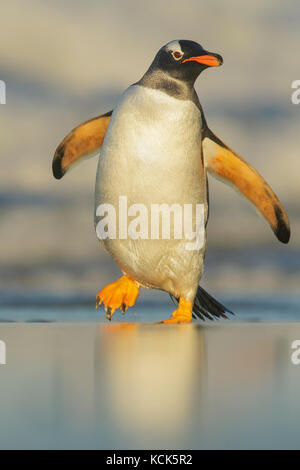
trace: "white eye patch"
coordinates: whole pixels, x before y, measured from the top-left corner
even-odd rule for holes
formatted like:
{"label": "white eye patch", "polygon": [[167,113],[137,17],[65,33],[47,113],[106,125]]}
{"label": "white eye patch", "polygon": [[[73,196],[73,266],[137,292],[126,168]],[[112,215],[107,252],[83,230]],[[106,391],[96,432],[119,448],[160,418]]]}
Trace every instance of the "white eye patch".
{"label": "white eye patch", "polygon": [[[180,45],[179,41],[175,41],[177,40],[173,41],[172,41],[166,44],[165,49],[172,52],[174,57],[177,58],[175,57],[178,55],[177,59],[183,56],[183,52]],[[174,55],[175,54],[173,53],[178,53],[178,54]],[[180,57],[179,55],[180,53]]]}

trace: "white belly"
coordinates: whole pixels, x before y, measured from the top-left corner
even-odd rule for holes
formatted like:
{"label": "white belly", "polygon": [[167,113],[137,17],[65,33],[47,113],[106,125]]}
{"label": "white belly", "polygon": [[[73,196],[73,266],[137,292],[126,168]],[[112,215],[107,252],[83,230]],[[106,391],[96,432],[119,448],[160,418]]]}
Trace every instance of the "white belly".
{"label": "white belly", "polygon": [[[118,239],[119,197],[126,196],[128,207],[134,204],[144,204],[150,215],[152,204],[180,204],[182,208],[187,204],[205,204],[204,220],[207,212],[206,189],[206,177],[201,154],[201,118],[199,110],[191,101],[179,100],[157,90],[134,85],[124,93],[118,106],[114,112],[104,141],[98,164],[95,199],[95,211],[100,204],[112,204],[116,211],[117,221],[117,239],[104,239],[102,243],[123,271],[129,274],[143,285],[165,290],[175,295],[185,295],[186,298],[193,297],[201,275],[205,245],[199,250],[186,250],[186,239],[174,239],[171,227],[171,239]],[[95,225],[100,220],[95,214]]]}

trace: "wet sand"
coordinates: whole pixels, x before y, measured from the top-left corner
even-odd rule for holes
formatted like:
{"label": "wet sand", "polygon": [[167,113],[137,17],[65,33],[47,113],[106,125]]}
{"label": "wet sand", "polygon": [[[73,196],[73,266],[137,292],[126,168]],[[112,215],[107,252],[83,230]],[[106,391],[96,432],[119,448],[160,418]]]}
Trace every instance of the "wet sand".
{"label": "wet sand", "polygon": [[[281,311],[281,321],[270,313],[264,317],[261,310],[245,310],[232,321],[197,323],[189,325],[154,325],[146,322],[167,317],[170,309],[170,305],[159,308],[140,306],[138,313],[120,321],[121,315],[112,323],[103,323],[103,311],[98,311],[94,319],[86,315],[86,307],[46,309],[2,307],[0,317],[15,320],[19,311],[19,323],[0,323],[0,339],[5,341],[7,350],[7,365],[0,365],[0,449],[26,448],[47,449],[82,448],[127,449],[136,448],[205,449],[300,448],[299,428],[300,424],[300,365],[293,365],[291,359],[291,343],[300,337],[300,324],[296,310]],[[48,321],[52,311],[53,323],[34,323],[40,319]],[[68,316],[63,324],[60,314]]]}

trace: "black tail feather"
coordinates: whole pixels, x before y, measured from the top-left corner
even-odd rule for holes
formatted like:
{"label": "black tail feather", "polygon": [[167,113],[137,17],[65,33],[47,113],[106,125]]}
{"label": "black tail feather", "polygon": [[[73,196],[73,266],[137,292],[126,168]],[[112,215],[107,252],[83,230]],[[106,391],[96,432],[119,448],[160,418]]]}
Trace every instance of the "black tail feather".
{"label": "black tail feather", "polygon": [[[228,309],[223,305],[216,300],[201,287],[199,285],[198,287],[193,307],[193,318],[199,318],[205,322],[205,318],[211,320],[223,318],[228,319],[227,313],[228,314],[234,315],[234,313]],[[171,296],[172,300],[176,299],[172,296]]]}

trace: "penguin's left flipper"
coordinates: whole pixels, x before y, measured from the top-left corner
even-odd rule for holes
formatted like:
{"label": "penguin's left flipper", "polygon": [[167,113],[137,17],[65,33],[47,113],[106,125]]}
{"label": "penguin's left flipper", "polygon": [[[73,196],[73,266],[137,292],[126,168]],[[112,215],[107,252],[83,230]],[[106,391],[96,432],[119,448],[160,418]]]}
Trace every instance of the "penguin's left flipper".
{"label": "penguin's left flipper", "polygon": [[290,236],[290,227],[287,215],[283,207],[275,194],[267,183],[259,173],[247,162],[225,144],[208,128],[206,128],[202,142],[204,161],[206,167],[210,174],[235,188],[245,197],[249,200],[267,221],[271,227],[278,240],[284,243],[288,243]]}
{"label": "penguin's left flipper", "polygon": [[109,122],[112,111],[84,122],[80,124],[69,133],[63,140],[57,148],[54,155],[52,166],[53,174],[56,179],[61,179],[68,170],[83,159],[88,158],[96,154],[100,151]]}

